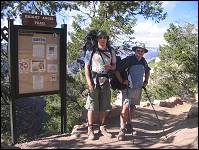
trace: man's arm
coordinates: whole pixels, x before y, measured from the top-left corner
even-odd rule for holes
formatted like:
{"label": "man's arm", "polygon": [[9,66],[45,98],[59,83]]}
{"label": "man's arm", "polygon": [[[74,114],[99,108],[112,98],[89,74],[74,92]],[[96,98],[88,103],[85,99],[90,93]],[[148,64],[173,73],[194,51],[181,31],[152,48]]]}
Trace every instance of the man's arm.
{"label": "man's arm", "polygon": [[113,72],[116,68],[116,56],[115,51],[112,51],[112,56],[113,54],[112,59],[111,69]]}
{"label": "man's arm", "polygon": [[146,87],[147,86],[150,75],[150,71],[151,69],[148,65],[147,61],[146,61],[144,57],[144,61],[145,75],[145,79],[143,83],[143,87]]}
{"label": "man's arm", "polygon": [[111,63],[110,64],[106,64],[104,65],[104,69],[108,72],[109,71],[113,71],[114,72],[116,68],[116,55],[114,51],[115,50],[112,50],[111,59]]}
{"label": "man's arm", "polygon": [[123,84],[127,86],[128,86],[128,80],[122,78],[122,77],[119,71],[117,70],[115,70],[114,74],[115,72],[115,75],[121,84]]}
{"label": "man's arm", "polygon": [[94,86],[93,88],[93,84],[91,80],[90,67],[89,65],[85,64],[85,73],[86,79],[88,86],[89,90],[93,90]]}
{"label": "man's arm", "polygon": [[145,77],[144,82],[147,82],[148,84],[150,73],[150,71],[149,71],[145,73]]}

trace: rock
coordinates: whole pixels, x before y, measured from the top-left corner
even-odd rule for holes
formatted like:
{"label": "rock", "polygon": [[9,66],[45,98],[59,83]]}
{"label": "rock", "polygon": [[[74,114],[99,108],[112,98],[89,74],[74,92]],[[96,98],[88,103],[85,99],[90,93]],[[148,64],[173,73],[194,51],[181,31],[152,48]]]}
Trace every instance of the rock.
{"label": "rock", "polygon": [[170,97],[168,100],[168,102],[173,102],[179,99],[182,99],[180,97],[172,96],[174,97]]}
{"label": "rock", "polygon": [[1,142],[1,149],[21,149],[21,148],[14,146],[9,145],[3,142]]}
{"label": "rock", "polygon": [[147,102],[147,103],[142,106],[144,107],[149,107],[150,105],[151,104]]}
{"label": "rock", "polygon": [[159,104],[159,106],[163,107],[167,107],[167,102],[165,101],[161,101]]}
{"label": "rock", "polygon": [[[184,104],[183,103],[184,100],[185,102],[185,98],[183,101],[180,97],[170,97],[170,98],[163,101],[161,101],[159,102],[159,106],[164,107],[172,108],[179,104],[180,105]],[[190,101],[190,98],[189,99]]]}
{"label": "rock", "polygon": [[175,103],[173,102],[167,102],[167,106],[168,108],[172,108],[175,107]]}
{"label": "rock", "polygon": [[161,101],[162,100],[154,100],[153,103],[159,105]]}
{"label": "rock", "polygon": [[28,97],[20,98],[16,100],[16,122],[17,134],[19,135],[23,134],[27,134],[28,137],[32,137],[40,134],[42,129],[42,124],[46,121],[47,117],[47,114],[44,109],[45,105],[45,101],[43,97],[38,96],[36,97]]}
{"label": "rock", "polygon": [[193,149],[198,149],[198,136],[197,136],[192,144]]}
{"label": "rock", "polygon": [[183,103],[184,102],[180,99],[177,99],[173,102],[177,105],[178,104],[182,105]]}
{"label": "rock", "polygon": [[188,96],[188,95],[183,97],[182,100],[184,102],[186,102],[193,103],[197,101],[197,98],[195,97],[197,94],[194,96]]}
{"label": "rock", "polygon": [[196,101],[198,101],[198,93],[196,93],[194,94]]}
{"label": "rock", "polygon": [[198,117],[198,102],[195,102],[191,107],[188,113],[187,118],[191,118]]}

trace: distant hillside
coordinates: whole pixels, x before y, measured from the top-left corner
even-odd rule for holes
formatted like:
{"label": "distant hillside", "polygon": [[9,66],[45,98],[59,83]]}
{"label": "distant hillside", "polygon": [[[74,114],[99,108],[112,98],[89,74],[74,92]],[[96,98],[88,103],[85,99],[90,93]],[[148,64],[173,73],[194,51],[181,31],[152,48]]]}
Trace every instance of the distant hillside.
{"label": "distant hillside", "polygon": [[159,49],[156,47],[147,47],[148,51],[149,49],[148,54],[147,52],[144,56],[147,61],[148,62],[149,62],[153,59],[157,57],[159,53]]}

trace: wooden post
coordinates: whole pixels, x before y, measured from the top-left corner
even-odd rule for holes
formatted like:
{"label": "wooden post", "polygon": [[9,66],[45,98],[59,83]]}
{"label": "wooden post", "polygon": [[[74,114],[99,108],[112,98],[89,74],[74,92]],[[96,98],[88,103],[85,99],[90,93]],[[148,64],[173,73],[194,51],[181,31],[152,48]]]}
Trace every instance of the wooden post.
{"label": "wooden post", "polygon": [[16,57],[15,47],[14,36],[15,32],[13,26],[14,19],[8,19],[8,43],[9,61],[9,68],[10,86],[10,93],[11,97],[10,106],[10,116],[11,134],[12,144],[15,144],[17,142],[16,127],[16,106],[15,102],[16,100],[16,96],[15,92],[16,84],[15,85],[16,80],[15,76],[11,76],[15,73],[12,72],[16,70],[12,68],[14,67],[13,64],[15,63]]}
{"label": "wooden post", "polygon": [[67,38],[66,39],[67,31],[67,26],[68,25],[65,24],[61,25],[62,30],[60,38],[61,38],[60,41],[61,48],[60,48],[63,53],[59,53],[63,55],[60,55],[60,64],[61,68],[60,73],[60,86],[61,94],[60,92],[61,102],[61,134],[66,133],[67,127],[67,117],[66,100],[66,70],[67,72],[66,68],[67,56],[66,46]]}

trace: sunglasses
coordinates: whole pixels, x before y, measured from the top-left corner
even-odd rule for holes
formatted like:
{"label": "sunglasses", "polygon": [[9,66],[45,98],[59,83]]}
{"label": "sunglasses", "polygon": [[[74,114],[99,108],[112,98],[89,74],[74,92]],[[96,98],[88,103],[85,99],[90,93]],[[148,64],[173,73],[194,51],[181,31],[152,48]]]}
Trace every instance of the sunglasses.
{"label": "sunglasses", "polygon": [[144,50],[136,50],[136,52],[144,53]]}
{"label": "sunglasses", "polygon": [[101,39],[107,39],[107,37],[103,36],[101,36],[97,38]]}

